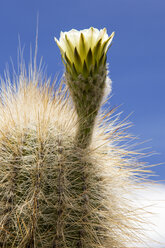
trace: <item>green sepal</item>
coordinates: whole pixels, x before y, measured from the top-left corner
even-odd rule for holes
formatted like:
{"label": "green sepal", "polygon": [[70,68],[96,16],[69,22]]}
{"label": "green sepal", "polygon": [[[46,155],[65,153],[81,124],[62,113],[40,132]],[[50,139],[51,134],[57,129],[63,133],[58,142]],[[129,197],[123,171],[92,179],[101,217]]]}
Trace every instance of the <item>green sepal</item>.
{"label": "green sepal", "polygon": [[66,67],[66,71],[70,74],[73,74],[72,69],[67,63],[65,66]]}
{"label": "green sepal", "polygon": [[[110,39],[111,39],[111,35],[102,45],[101,49],[101,53],[104,53],[107,45]],[[108,50],[108,49],[107,48],[107,50]],[[107,54],[107,51],[106,52]]]}
{"label": "green sepal", "polygon": [[96,60],[95,62],[94,69],[94,73],[97,74],[98,70],[98,64]]}
{"label": "green sepal", "polygon": [[104,66],[106,66],[107,59],[107,55],[105,53],[104,59],[104,63],[103,61]]}
{"label": "green sepal", "polygon": [[114,43],[111,43],[108,47],[106,52],[107,54],[107,52],[112,45]]}
{"label": "green sepal", "polygon": [[114,31],[109,38],[102,44],[102,48],[101,53],[106,51],[104,50],[107,48],[106,52],[107,54],[107,52],[112,45],[112,40],[109,46],[107,47],[107,45],[111,38],[112,39],[114,35]]}
{"label": "green sepal", "polygon": [[71,61],[69,59],[66,54],[66,51],[64,54],[64,58],[66,62],[67,63],[68,63],[71,68],[72,66]]}
{"label": "green sepal", "polygon": [[90,69],[90,67],[92,64],[93,56],[91,48],[89,50],[86,58],[88,69]]}
{"label": "green sepal", "polygon": [[85,60],[84,59],[83,68],[83,74],[86,78],[88,75],[88,70],[87,65]]}
{"label": "green sepal", "polygon": [[99,60],[98,64],[98,68],[102,65],[106,66],[105,65],[105,61],[106,57],[105,53],[103,53]]}
{"label": "green sepal", "polygon": [[74,52],[74,56],[75,66],[77,70],[78,68],[78,71],[81,71],[82,66],[82,62],[79,54],[76,47],[75,46]]}
{"label": "green sepal", "polygon": [[68,57],[67,56],[65,51],[64,56],[64,58],[62,58],[62,61],[65,61],[63,62],[65,66],[67,71],[72,74],[72,64]]}
{"label": "green sepal", "polygon": [[68,48],[68,52],[70,49],[70,55],[72,58],[72,56],[74,49],[73,45],[72,44],[68,38],[67,35],[65,35],[66,43],[69,49]]}
{"label": "green sepal", "polygon": [[73,76],[76,78],[78,75],[78,73],[75,66],[74,61],[72,64],[72,68]]}
{"label": "green sepal", "polygon": [[[85,39],[84,36],[81,32],[79,44],[80,57],[81,56],[86,54]],[[84,57],[85,57],[85,56],[84,55]]]}
{"label": "green sepal", "polygon": [[65,67],[66,67],[66,62],[63,56],[64,55],[61,55],[61,59]]}
{"label": "green sepal", "polygon": [[101,43],[102,39],[101,37],[96,44],[93,50],[94,59],[95,57],[97,59],[99,56],[100,51],[101,47]]}

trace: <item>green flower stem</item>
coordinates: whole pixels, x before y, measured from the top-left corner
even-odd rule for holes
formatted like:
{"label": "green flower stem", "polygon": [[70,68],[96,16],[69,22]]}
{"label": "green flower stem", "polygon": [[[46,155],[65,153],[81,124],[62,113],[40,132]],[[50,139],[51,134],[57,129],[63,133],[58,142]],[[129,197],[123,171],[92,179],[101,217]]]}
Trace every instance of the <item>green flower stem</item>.
{"label": "green flower stem", "polygon": [[75,140],[76,140],[76,145],[81,148],[84,149],[88,147],[90,145],[92,137],[93,129],[95,121],[96,116],[98,111],[95,111],[94,113],[79,120],[77,132]]}
{"label": "green flower stem", "polygon": [[105,66],[101,66],[97,74],[93,74],[92,71],[88,78],[84,78],[81,74],[78,78],[79,79],[75,80],[70,76],[70,74],[66,72],[65,77],[74,103],[78,118],[78,125],[77,132],[75,140],[76,140],[76,146],[77,146],[84,149],[88,147],[91,141],[94,126],[96,117],[98,113],[104,93],[105,82],[107,73],[106,67]]}

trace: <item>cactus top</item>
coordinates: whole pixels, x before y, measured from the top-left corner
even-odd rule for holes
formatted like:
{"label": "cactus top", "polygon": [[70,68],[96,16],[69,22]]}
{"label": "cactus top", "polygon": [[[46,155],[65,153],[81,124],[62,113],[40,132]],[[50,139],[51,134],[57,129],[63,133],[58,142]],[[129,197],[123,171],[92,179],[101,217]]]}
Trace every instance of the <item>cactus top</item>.
{"label": "cactus top", "polygon": [[68,32],[61,32],[59,41],[55,38],[56,42],[61,51],[62,59],[65,65],[67,71],[75,80],[79,74],[83,75],[83,77],[87,78],[91,72],[97,73],[100,67],[106,65],[106,54],[109,47],[112,41],[114,35],[114,31],[110,36],[108,36],[106,28],[99,30],[95,28],[91,27],[92,28],[82,30],[80,31],[73,29]]}

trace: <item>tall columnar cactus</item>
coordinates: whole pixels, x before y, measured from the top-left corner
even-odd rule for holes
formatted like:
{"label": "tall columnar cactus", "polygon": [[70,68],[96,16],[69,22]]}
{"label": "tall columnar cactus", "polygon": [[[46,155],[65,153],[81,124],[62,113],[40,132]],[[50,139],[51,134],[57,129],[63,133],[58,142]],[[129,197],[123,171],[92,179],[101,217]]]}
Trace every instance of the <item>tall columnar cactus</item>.
{"label": "tall columnar cactus", "polygon": [[110,82],[107,74],[106,55],[114,34],[108,37],[106,30],[91,29],[80,31],[72,30],[66,33],[61,33],[60,41],[56,40],[61,52],[66,69],[65,76],[66,88],[61,87],[55,92],[55,85],[46,80],[40,71],[33,70],[31,66],[28,76],[23,65],[20,74],[12,80],[7,76],[5,82],[1,80],[0,123],[0,247],[9,248],[121,248],[133,246],[140,238],[141,211],[131,207],[131,203],[125,195],[138,186],[139,173],[144,172],[143,164],[136,162],[136,154],[119,145],[122,140],[129,137],[124,130],[127,125],[112,117],[113,110],[104,112],[99,111],[103,97],[107,89],[107,82]]}

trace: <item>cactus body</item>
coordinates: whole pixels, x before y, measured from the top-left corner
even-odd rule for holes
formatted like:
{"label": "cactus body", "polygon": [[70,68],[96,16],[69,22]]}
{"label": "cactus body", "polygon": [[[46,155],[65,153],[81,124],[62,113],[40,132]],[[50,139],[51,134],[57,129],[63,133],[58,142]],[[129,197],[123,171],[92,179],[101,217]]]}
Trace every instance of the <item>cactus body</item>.
{"label": "cactus body", "polygon": [[[5,83],[1,81],[0,124],[0,247],[5,248],[121,248],[135,247],[135,242],[140,240],[140,234],[141,210],[132,210],[132,203],[127,199],[126,195],[138,186],[139,174],[146,172],[142,164],[136,162],[136,154],[119,145],[121,142],[129,137],[124,131],[127,125],[112,117],[113,110],[104,113],[99,110],[103,93],[106,74],[105,67],[99,75],[95,74],[91,79],[85,76],[85,78],[79,77],[73,79],[66,73],[66,82],[72,94],[68,95],[68,88],[59,87],[55,93],[55,87],[41,73],[31,69],[28,76],[23,65],[20,75],[11,83],[8,77]],[[76,84],[78,79],[82,83],[77,95]],[[94,94],[93,100],[89,98]]]}
{"label": "cactus body", "polygon": [[125,137],[122,131],[124,124],[115,124],[115,120],[105,123],[104,118],[111,118],[113,110],[105,114],[100,113],[95,124],[91,144],[85,149],[75,145],[76,132],[79,125],[77,115],[72,103],[63,90],[57,90],[56,95],[47,82],[41,82],[36,84],[23,75],[19,78],[15,92],[10,84],[1,90],[0,127],[0,246],[6,248],[11,247],[32,248],[45,247],[71,248],[82,247],[90,248],[99,247],[127,247],[126,243],[135,240],[136,227],[132,222],[138,220],[135,212],[131,213],[131,204],[125,198],[125,194],[136,185],[134,172],[138,171],[132,157],[131,152],[119,147],[117,143]]}

